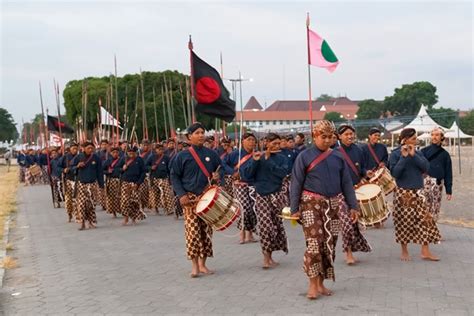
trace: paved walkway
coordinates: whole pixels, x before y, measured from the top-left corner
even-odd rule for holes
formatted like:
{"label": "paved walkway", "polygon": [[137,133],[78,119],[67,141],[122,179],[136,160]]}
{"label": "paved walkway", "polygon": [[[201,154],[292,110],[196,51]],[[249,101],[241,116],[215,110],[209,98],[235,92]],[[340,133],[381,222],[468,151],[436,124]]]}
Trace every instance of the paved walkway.
{"label": "paved walkway", "polygon": [[7,271],[3,287],[0,291],[0,312],[6,315],[75,314],[89,315],[186,314],[216,315],[221,314],[248,315],[252,314],[371,315],[474,315],[474,230],[440,225],[440,229],[447,241],[432,248],[443,260],[436,263],[421,261],[418,257],[419,246],[410,246],[415,261],[407,263],[398,260],[399,246],[393,241],[393,226],[380,230],[369,230],[365,234],[375,250],[369,254],[359,254],[360,264],[352,267],[344,266],[340,243],[337,248],[336,283],[326,282],[336,295],[309,302],[305,297],[306,280],[301,268],[304,245],[301,229],[286,225],[290,244],[290,255],[276,254],[276,258],[281,264],[277,269],[265,271],[260,268],[261,260],[259,244],[240,245],[228,236],[237,232],[234,228],[222,233],[216,233],[214,239],[215,258],[209,260],[209,266],[217,270],[216,275],[192,279],[188,277],[190,265],[184,254],[183,222],[162,216],[149,216],[145,222],[133,227],[120,227],[120,220],[114,220],[102,211],[98,211],[99,229],[79,232],[76,224],[67,224],[64,209],[53,209],[49,199],[49,189],[46,185],[19,189],[20,204],[15,226],[11,231],[10,239],[16,249],[9,254],[18,258],[19,265],[17,269]]}

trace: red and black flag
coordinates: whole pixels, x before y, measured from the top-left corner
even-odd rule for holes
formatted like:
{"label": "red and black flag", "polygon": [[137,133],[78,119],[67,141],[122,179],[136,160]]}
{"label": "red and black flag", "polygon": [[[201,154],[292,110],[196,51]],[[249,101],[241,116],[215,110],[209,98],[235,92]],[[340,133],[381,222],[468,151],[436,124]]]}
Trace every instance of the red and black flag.
{"label": "red and black flag", "polygon": [[197,101],[195,108],[197,111],[203,114],[221,119],[229,123],[232,122],[236,114],[235,109],[235,101],[231,100],[229,92],[225,87],[219,74],[215,69],[201,59],[191,50],[192,73],[194,84],[194,95]]}
{"label": "red and black flag", "polygon": [[66,123],[62,122],[59,121],[58,118],[49,115],[48,114],[47,119],[48,130],[51,131],[59,132],[61,127],[61,132],[64,133],[74,133],[74,129],[67,125]]}

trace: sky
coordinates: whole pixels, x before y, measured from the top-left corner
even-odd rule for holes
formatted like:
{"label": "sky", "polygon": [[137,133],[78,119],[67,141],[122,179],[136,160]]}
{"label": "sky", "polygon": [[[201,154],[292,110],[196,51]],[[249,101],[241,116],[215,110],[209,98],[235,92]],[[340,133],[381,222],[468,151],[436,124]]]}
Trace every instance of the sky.
{"label": "sky", "polygon": [[58,81],[62,90],[68,81],[91,76],[104,76],[114,72],[114,53],[117,57],[119,76],[140,71],[161,71],[169,69],[189,74],[189,51],[187,47],[188,37],[192,34],[195,52],[215,68],[220,69],[220,52],[223,57],[224,78],[238,78],[239,70],[243,77],[252,81],[243,81],[243,105],[252,94],[264,106],[270,106],[276,100],[308,100],[308,76],[306,34],[306,13],[310,13],[312,29],[325,38],[341,62],[333,74],[321,68],[311,67],[313,97],[323,93],[335,96],[346,96],[353,100],[380,99],[393,94],[395,88],[418,81],[429,81],[438,88],[439,106],[465,110],[473,108],[473,24],[474,8],[471,1],[372,2],[352,1],[142,1],[13,1],[1,0],[1,61],[0,106],[7,109],[18,123],[30,121],[40,110],[38,82],[42,81],[44,105],[55,114],[53,80]]}

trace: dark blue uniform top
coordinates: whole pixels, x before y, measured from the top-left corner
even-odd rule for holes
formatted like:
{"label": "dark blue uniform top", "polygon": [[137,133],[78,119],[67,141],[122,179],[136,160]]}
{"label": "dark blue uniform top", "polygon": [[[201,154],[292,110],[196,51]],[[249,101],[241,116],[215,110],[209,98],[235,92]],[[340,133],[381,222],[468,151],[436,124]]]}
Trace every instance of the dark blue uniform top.
{"label": "dark blue uniform top", "polygon": [[[240,166],[239,174],[240,176],[240,181],[244,182],[252,186],[254,185],[254,175],[250,174],[251,168],[254,162],[253,158],[249,158],[247,161]],[[238,163],[239,159],[239,150],[237,149],[224,157],[223,162],[223,166],[226,174],[233,174],[236,170],[234,169]],[[246,150],[242,148],[241,151],[240,158],[246,157],[249,153]]]}
{"label": "dark blue uniform top", "polygon": [[439,185],[441,180],[444,180],[444,184],[445,188],[447,194],[451,195],[452,193],[453,176],[452,171],[452,162],[449,153],[443,148],[441,146],[432,144],[432,145],[425,147],[421,151],[430,164],[428,175],[437,179]]}
{"label": "dark blue uniform top", "polygon": [[323,161],[321,162],[308,173],[305,172],[311,164],[322,152],[318,148],[313,147],[299,154],[295,161],[292,173],[292,177],[290,191],[290,206],[292,214],[297,212],[300,204],[301,193],[305,190],[319,194],[326,197],[334,197],[343,192],[346,202],[350,208],[358,210],[358,206],[349,169],[350,168],[345,161],[341,153],[335,150]]}
{"label": "dark blue uniform top", "polygon": [[47,154],[39,154],[38,157],[38,163],[40,166],[44,166],[48,165],[48,158]]}
{"label": "dark blue uniform top", "polygon": [[57,157],[55,158],[50,160],[51,174],[52,177],[61,178],[61,175],[63,170],[60,164],[61,162],[61,157]]}
{"label": "dark blue uniform top", "polygon": [[374,144],[376,145],[366,144],[362,144],[360,147],[363,153],[365,164],[367,170],[371,170],[379,167],[375,159],[370,151],[368,145],[369,147],[370,145],[380,162],[383,162],[386,166],[388,163],[388,153],[387,148],[385,145],[378,143]]}
{"label": "dark blue uniform top", "polygon": [[142,158],[144,164],[146,160],[152,155],[152,151],[150,150],[149,150],[146,152],[141,151],[139,156]]}
{"label": "dark blue uniform top", "polygon": [[[352,181],[353,185],[357,184],[362,180],[360,179],[366,175],[366,166],[365,161],[362,150],[356,145],[352,144],[348,147],[341,143],[337,148],[338,151],[342,151],[341,146],[350,158],[357,169],[358,170],[358,174],[355,173],[349,165],[348,166],[350,171],[349,171]],[[344,156],[341,152],[341,154],[344,159]]]}
{"label": "dark blue uniform top", "polygon": [[23,166],[25,166],[26,162],[26,155],[22,153],[19,153],[17,157],[17,161],[18,165]]}
{"label": "dark blue uniform top", "polygon": [[429,162],[423,155],[420,151],[415,151],[415,155],[412,157],[408,155],[407,157],[402,157],[400,147],[398,147],[391,153],[389,162],[389,166],[391,173],[396,180],[397,186],[406,189],[419,189],[423,187],[423,179],[422,174],[428,171],[429,166]]}
{"label": "dark blue uniform top", "polygon": [[281,150],[281,154],[283,154],[287,160],[288,168],[288,174],[291,174],[294,162],[297,156],[293,150],[286,148],[282,149]]}
{"label": "dark blue uniform top", "polygon": [[35,164],[36,164],[36,159],[34,155],[26,155],[25,160],[25,167],[27,167],[27,168]]}
{"label": "dark blue uniform top", "polygon": [[[208,179],[201,170],[188,149],[180,152],[172,159],[170,176],[173,188],[179,198],[189,192],[193,193],[198,195],[202,193],[209,183]],[[214,150],[204,147],[205,146],[200,147],[192,145],[210,175],[220,166],[222,166],[222,161]],[[223,185],[223,175],[224,171],[221,168],[220,172],[221,176],[221,185]]]}
{"label": "dark blue uniform top", "polygon": [[116,159],[115,160],[112,156],[108,156],[110,157],[103,163],[103,166],[104,174],[109,177],[114,178],[120,178],[122,170],[123,164],[123,160],[120,156]]}
{"label": "dark blue uniform top", "polygon": [[74,172],[70,168],[73,161],[77,154],[74,156],[70,153],[68,153],[66,154],[60,158],[60,165],[62,170],[69,168],[68,173],[66,173],[65,178],[68,180],[74,180],[75,176]]}
{"label": "dark blue uniform top", "polygon": [[97,153],[99,156],[102,162],[104,163],[109,157],[110,156],[107,150],[99,150]]}
{"label": "dark blue uniform top", "polygon": [[261,158],[257,161],[253,160],[252,164],[247,171],[250,176],[254,176],[254,185],[258,194],[262,196],[277,192],[281,190],[283,179],[288,175],[288,162],[285,156],[280,153],[272,153],[267,161],[263,152]]}
{"label": "dark blue uniform top", "polygon": [[131,182],[139,184],[143,183],[146,175],[146,171],[143,159],[139,156],[138,156],[132,160],[129,158],[126,159],[122,158],[120,163],[122,168],[124,164],[128,164],[127,170],[123,171],[121,179],[126,182]]}
{"label": "dark blue uniform top", "polygon": [[[100,188],[104,188],[104,179],[102,166],[102,162],[97,154],[93,153],[89,156],[87,156],[83,153],[79,153],[73,160],[71,164],[72,164],[72,170],[77,173],[77,180],[82,183],[93,183],[97,181]],[[82,168],[78,168],[77,165],[79,162],[83,162],[86,164]]]}
{"label": "dark blue uniform top", "polygon": [[149,157],[145,163],[145,166],[148,172],[150,172],[150,176],[153,178],[158,178],[162,179],[164,178],[168,178],[169,174],[169,162],[170,158],[169,157],[165,155],[161,155],[160,157],[155,153]]}
{"label": "dark blue uniform top", "polygon": [[170,158],[170,160],[176,156],[178,152],[177,151],[176,149],[170,150],[171,149],[166,149],[164,152],[164,154]]}

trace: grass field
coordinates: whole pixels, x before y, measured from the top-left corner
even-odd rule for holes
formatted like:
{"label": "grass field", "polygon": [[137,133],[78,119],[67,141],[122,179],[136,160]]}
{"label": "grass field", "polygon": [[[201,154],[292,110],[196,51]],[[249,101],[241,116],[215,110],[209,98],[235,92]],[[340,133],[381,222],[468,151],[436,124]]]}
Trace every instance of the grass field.
{"label": "grass field", "polygon": [[16,211],[16,194],[18,187],[18,168],[15,166],[10,167],[9,173],[6,166],[0,166],[0,245],[4,246],[3,240],[4,230],[4,224],[7,219],[12,212]]}

